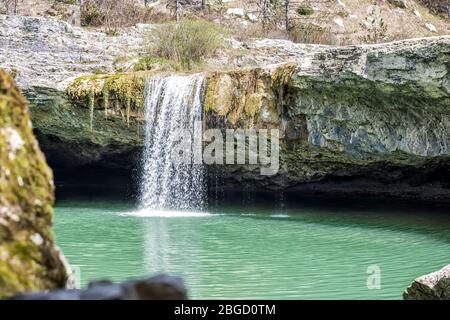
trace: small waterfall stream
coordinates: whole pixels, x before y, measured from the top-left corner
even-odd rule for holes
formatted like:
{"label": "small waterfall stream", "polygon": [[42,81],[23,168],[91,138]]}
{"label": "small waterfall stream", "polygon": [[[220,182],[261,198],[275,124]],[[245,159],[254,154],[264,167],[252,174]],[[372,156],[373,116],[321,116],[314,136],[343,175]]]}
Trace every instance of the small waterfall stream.
{"label": "small waterfall stream", "polygon": [[145,110],[146,121],[145,136],[145,146],[143,155],[140,191],[140,206],[142,210],[165,210],[198,211],[203,209],[205,201],[205,192],[204,169],[202,164],[195,164],[193,152],[188,153],[189,163],[185,161],[181,163],[172,156],[179,136],[180,129],[190,132],[191,139],[194,135],[195,123],[200,123],[202,116],[203,99],[205,78],[201,73],[187,76],[172,75],[168,76],[156,76],[148,79],[146,85]]}

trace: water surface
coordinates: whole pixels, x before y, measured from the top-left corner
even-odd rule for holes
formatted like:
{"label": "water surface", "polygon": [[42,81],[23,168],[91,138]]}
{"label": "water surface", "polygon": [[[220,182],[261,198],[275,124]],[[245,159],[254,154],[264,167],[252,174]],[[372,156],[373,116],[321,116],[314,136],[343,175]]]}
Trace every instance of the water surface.
{"label": "water surface", "polygon": [[[112,201],[58,201],[55,211],[55,230],[57,241],[71,264],[80,269],[82,287],[94,279],[110,279],[117,281],[162,272],[177,274],[185,279],[191,298],[218,299],[400,299],[403,290],[418,276],[434,271],[450,263],[450,226],[447,214],[431,213],[424,209],[414,210],[399,208],[347,207],[343,206],[327,207],[300,205],[290,207],[242,205],[224,205],[199,215],[176,215],[135,212],[131,203]],[[381,289],[367,288],[368,267],[376,265],[381,270]]]}

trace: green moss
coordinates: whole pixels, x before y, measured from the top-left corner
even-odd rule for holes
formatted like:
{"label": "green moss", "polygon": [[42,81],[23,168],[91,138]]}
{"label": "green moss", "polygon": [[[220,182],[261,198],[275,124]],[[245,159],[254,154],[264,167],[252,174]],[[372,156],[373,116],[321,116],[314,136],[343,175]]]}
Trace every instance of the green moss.
{"label": "green moss", "polygon": [[[26,101],[11,79],[4,71],[0,69],[0,219],[0,298],[9,296],[19,291],[52,288],[64,286],[67,276],[66,271],[53,244],[53,238],[50,228],[52,221],[52,206],[54,199],[54,190],[52,173],[43,156],[33,135]],[[37,245],[32,242],[33,237],[40,239]]]}
{"label": "green moss", "polygon": [[[332,80],[328,81],[318,80],[300,76],[295,78],[295,83],[292,84],[292,95],[303,98],[305,100],[312,100],[319,104],[325,104],[331,101],[340,101],[338,103],[356,106],[369,106],[383,110],[387,109],[383,106],[390,106],[398,109],[399,101],[407,102],[408,108],[427,109],[434,113],[438,112],[449,113],[450,98],[441,92],[434,97],[433,92],[434,88],[425,94],[422,88],[417,87],[412,83],[408,83],[393,85],[388,83],[376,82],[361,78],[355,78],[337,82]],[[421,92],[421,94],[411,94]]]}
{"label": "green moss", "polygon": [[[214,111],[223,116],[228,116],[233,124],[239,121],[250,122],[257,119],[262,107],[276,108],[276,99],[285,84],[289,79],[294,69],[293,65],[283,64],[271,71],[259,68],[248,70],[239,70],[227,72],[213,72],[208,74],[208,83],[205,98],[205,112]],[[104,109],[106,115],[108,107],[117,103],[129,123],[129,117],[135,117],[143,107],[145,84],[145,78],[155,74],[162,74],[161,70],[129,72],[109,75],[96,75],[82,76],[74,80],[67,90],[68,95],[76,103],[91,108],[93,94],[94,109],[100,108]],[[156,63],[163,62],[166,60],[148,57],[141,60],[141,66]]]}
{"label": "green moss", "polygon": [[[278,106],[279,100],[283,94],[284,87],[289,80],[295,68],[290,64],[283,64],[271,70],[258,68],[225,72],[214,72],[208,76],[208,83],[205,98],[205,112],[211,114],[216,114],[226,119],[230,124],[235,125],[239,124],[244,128],[262,127],[269,123],[275,125],[278,120],[279,113]],[[262,111],[265,115],[269,115],[268,119],[262,120],[261,115]],[[263,124],[264,120],[268,123]]]}
{"label": "green moss", "polygon": [[[138,116],[142,111],[140,108],[136,114],[132,113],[133,117],[130,117],[130,124],[129,128],[126,123],[126,108],[119,104],[117,100],[104,92],[97,99],[98,106],[93,109],[93,117],[94,121],[92,131],[90,128],[90,120],[89,109],[85,105],[78,103],[74,104],[60,96],[61,92],[47,92],[43,93],[47,97],[52,97],[52,99],[47,99],[44,104],[36,105],[32,106],[31,110],[34,127],[41,134],[48,136],[56,136],[62,141],[67,142],[67,145],[76,144],[82,146],[83,144],[105,146],[109,145],[120,146],[133,146],[142,143],[143,138],[142,136],[143,132],[138,133],[136,123]],[[108,100],[107,106],[105,107],[105,100]],[[107,116],[104,116],[107,109]]]}
{"label": "green moss", "polygon": [[111,76],[107,78],[104,85],[106,90],[108,91],[111,97],[115,97],[122,104],[126,106],[129,101],[134,108],[142,108],[143,104],[145,83],[145,79],[149,74],[145,72],[134,72],[136,73],[124,74],[118,74]]}
{"label": "green moss", "polygon": [[[139,110],[143,108],[144,99],[145,79],[154,72],[142,71],[140,72],[124,73],[120,73],[109,75],[92,75],[79,77],[72,82],[67,89],[67,93],[74,103],[78,105],[84,106],[90,109],[90,116],[94,115],[93,109],[103,109],[106,118],[108,114],[108,109],[115,109],[120,113],[126,113],[127,122],[129,123],[129,118],[137,115]],[[95,120],[94,122],[91,127],[95,126]]]}
{"label": "green moss", "polygon": [[109,118],[108,117],[109,101],[109,92],[105,87],[102,92],[103,103],[104,107],[104,111],[105,119]]}
{"label": "green moss", "polygon": [[92,90],[88,96],[89,105],[90,123],[90,129],[92,132],[93,128],[93,124],[94,112],[95,96],[93,92]]}

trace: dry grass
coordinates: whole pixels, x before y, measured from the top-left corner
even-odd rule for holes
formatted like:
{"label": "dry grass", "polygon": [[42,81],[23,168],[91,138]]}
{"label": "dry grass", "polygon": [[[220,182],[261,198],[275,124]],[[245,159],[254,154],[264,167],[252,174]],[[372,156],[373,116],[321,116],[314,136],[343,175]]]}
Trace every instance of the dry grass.
{"label": "dry grass", "polygon": [[307,23],[294,26],[289,30],[288,35],[289,40],[297,43],[316,44],[333,45],[337,43],[337,40],[334,35],[331,31],[329,27],[324,27],[312,24]]}
{"label": "dry grass", "polygon": [[[297,42],[329,44],[354,44],[372,42],[375,37],[371,36],[370,31],[364,24],[367,19],[369,6],[377,5],[381,10],[381,16],[386,25],[386,37],[380,37],[376,41],[387,41],[411,38],[450,34],[450,19],[446,18],[444,14],[438,15],[433,14],[422,4],[421,0],[408,0],[408,8],[402,9],[381,0],[343,0],[339,2],[335,0],[290,0],[290,32],[285,31],[283,1],[278,0],[279,7],[277,13],[263,30],[261,21],[262,17],[259,4],[263,0],[236,0],[225,3],[220,0],[210,0],[206,10],[200,10],[200,0],[191,5],[184,4],[183,14],[184,18],[196,18],[200,17],[230,31],[233,36],[242,41],[257,38],[276,38],[291,39]],[[82,9],[82,26],[99,27],[111,34],[119,32],[121,28],[132,26],[138,23],[162,23],[174,20],[173,6],[167,6],[169,0],[160,0],[157,6],[149,8],[142,7],[143,1],[129,0],[85,0]],[[255,15],[259,22],[252,22],[248,17],[241,17],[226,15],[227,8],[243,8],[247,14]],[[6,4],[11,7],[12,0],[0,0],[0,12],[6,10]],[[437,32],[432,32],[425,27],[428,22],[436,27]],[[38,0],[42,3],[50,3],[55,0]],[[342,22],[344,27],[338,26]],[[418,12],[420,17],[414,13]]]}
{"label": "dry grass", "polygon": [[172,16],[158,11],[153,8],[147,8],[138,4],[133,0],[123,0],[119,1],[113,0],[86,0],[81,7],[81,22],[82,26],[100,27],[104,28],[107,33],[112,34],[119,32],[121,28],[133,26],[138,23],[160,23],[168,21],[173,18]]}
{"label": "dry grass", "polygon": [[[402,9],[386,3],[381,3],[377,1],[363,0],[341,0],[351,12],[353,18],[348,17],[343,19],[346,29],[345,34],[351,43],[358,43],[367,35],[367,31],[363,24],[368,15],[368,8],[376,2],[381,10],[381,17],[386,25],[386,38],[381,41],[388,41],[422,37],[450,34],[450,20],[433,14],[424,6],[413,0],[408,0],[408,9]],[[431,23],[437,28],[437,33],[428,30],[424,24]],[[420,17],[415,14],[414,11],[419,12]]]}
{"label": "dry grass", "polygon": [[[437,15],[433,14],[417,0],[408,0],[408,8],[402,9],[390,4],[386,1],[372,0],[341,0],[342,5],[333,0],[309,0],[301,1],[292,1],[290,17],[291,21],[291,29],[288,33],[284,31],[283,17],[279,17],[277,26],[272,25],[266,30],[262,30],[261,23],[255,23],[247,22],[247,26],[242,24],[242,19],[234,19],[234,21],[226,21],[237,39],[243,41],[254,38],[288,38],[297,42],[325,44],[336,44],[341,45],[380,42],[412,38],[450,34],[450,19],[446,19],[443,15]],[[381,9],[381,19],[385,22],[380,36],[373,28],[368,28],[366,23],[370,14],[370,8],[375,5]],[[249,12],[254,13],[257,8],[255,4],[257,0],[249,1],[235,1],[229,6],[245,8]],[[306,7],[314,9],[308,11],[308,15],[300,15],[296,12],[298,8]],[[432,32],[425,26],[428,22],[436,27],[437,32]],[[340,20],[345,27],[340,26],[335,20]],[[414,11],[419,12],[420,17],[416,15]],[[303,14],[306,10],[300,10]]]}

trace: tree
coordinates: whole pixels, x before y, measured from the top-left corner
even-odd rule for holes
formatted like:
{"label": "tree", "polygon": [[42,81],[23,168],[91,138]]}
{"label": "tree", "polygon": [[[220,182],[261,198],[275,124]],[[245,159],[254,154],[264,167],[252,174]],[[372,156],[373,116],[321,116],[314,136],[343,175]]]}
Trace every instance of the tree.
{"label": "tree", "polygon": [[177,23],[180,19],[181,11],[181,6],[179,0],[176,0],[175,9],[176,19]]}
{"label": "tree", "polygon": [[259,5],[259,10],[261,13],[262,18],[261,19],[262,27],[265,32],[266,32],[269,21],[269,0],[259,0],[258,7]]}
{"label": "tree", "polygon": [[289,0],[285,0],[285,28],[287,32],[289,29],[289,6],[290,2]]}

